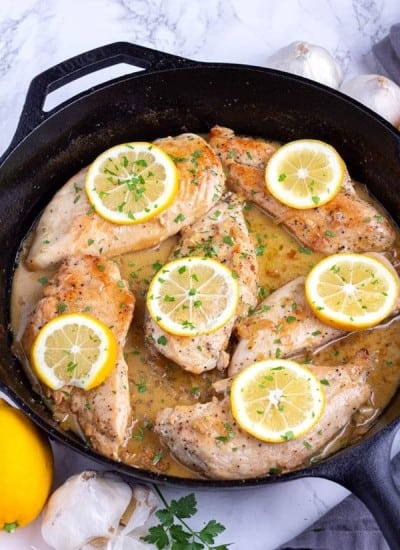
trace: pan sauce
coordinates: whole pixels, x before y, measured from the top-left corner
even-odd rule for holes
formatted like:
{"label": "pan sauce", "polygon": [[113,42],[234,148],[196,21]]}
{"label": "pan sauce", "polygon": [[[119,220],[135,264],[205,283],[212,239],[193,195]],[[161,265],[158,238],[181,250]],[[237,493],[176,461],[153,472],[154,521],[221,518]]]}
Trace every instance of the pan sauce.
{"label": "pan sauce", "polygon": [[[195,473],[178,463],[161,444],[152,427],[157,412],[160,408],[208,401],[214,393],[211,386],[213,382],[224,377],[223,373],[212,371],[197,375],[186,372],[166,358],[157,356],[145,347],[142,326],[145,305],[144,296],[151,277],[166,260],[177,242],[177,237],[171,237],[157,248],[124,255],[115,259],[121,270],[122,277],[126,279],[137,298],[134,317],[125,348],[126,360],[128,364],[133,418],[132,435],[120,455],[121,460],[133,466],[183,477],[199,477]],[[326,446],[315,460],[325,456],[346,445],[363,434],[391,399],[400,383],[400,318],[395,318],[384,326],[351,334],[308,356],[296,357],[301,362],[331,365],[346,363],[361,348],[367,348],[375,359],[376,368],[369,378],[373,391],[372,397],[335,439]],[[259,266],[259,300],[297,276],[306,274],[309,270],[322,256],[301,245],[281,227],[277,225],[254,205],[248,204],[245,208],[246,221],[256,249]],[[14,350],[26,366],[26,361],[19,343],[29,315],[40,296],[43,283],[52,274],[48,272],[28,272],[24,265],[24,254],[29,247],[32,235],[25,241],[13,282],[12,303],[12,329],[15,337]],[[391,260],[395,265],[399,263],[400,235],[399,231],[395,248],[391,254]],[[66,429],[74,427],[73,418],[62,420],[62,426]],[[365,190],[359,185],[356,190],[362,195],[367,196]]]}

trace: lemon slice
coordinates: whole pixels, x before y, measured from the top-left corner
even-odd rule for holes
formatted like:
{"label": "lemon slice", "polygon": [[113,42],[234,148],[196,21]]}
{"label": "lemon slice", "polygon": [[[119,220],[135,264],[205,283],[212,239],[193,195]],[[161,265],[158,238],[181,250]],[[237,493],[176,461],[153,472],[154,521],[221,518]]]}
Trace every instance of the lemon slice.
{"label": "lemon slice", "polygon": [[110,329],[100,321],[86,314],[74,313],[56,316],[41,328],[36,337],[31,350],[31,360],[33,369],[37,376],[44,384],[53,389],[58,389],[66,385],[72,385],[87,390],[99,385],[108,377],[116,363],[118,350],[116,340]]}
{"label": "lemon slice", "polygon": [[393,268],[387,266],[375,257],[365,254],[343,253],[326,257],[313,267],[306,279],[305,288],[307,301],[317,317],[327,324],[337,328],[351,331],[371,327],[379,323],[393,312],[399,293],[399,280]]}
{"label": "lemon slice", "polygon": [[343,184],[345,176],[345,164],[336,150],[325,142],[309,139],[303,139],[290,142],[280,147],[270,158],[266,166],[265,179],[267,188],[274,197],[284,204],[297,209],[306,209],[315,208],[327,203],[335,197]]}
{"label": "lemon slice", "polygon": [[214,332],[226,324],[235,314],[239,297],[239,287],[234,275],[231,271],[218,261],[212,259],[193,256],[182,258],[172,261],[161,268],[151,281],[147,296],[147,308],[153,320],[165,331],[172,334],[184,336],[190,336]]}
{"label": "lemon slice", "polygon": [[272,359],[254,363],[240,372],[233,380],[230,395],[232,414],[242,429],[259,439],[266,442],[279,443],[297,438],[311,430],[321,417],[325,407],[325,396],[321,384],[307,368],[291,360]]}
{"label": "lemon slice", "polygon": [[143,142],[134,142],[115,146],[107,150],[97,157],[90,166],[86,178],[86,192],[90,202],[98,214],[109,221],[118,224],[133,224],[143,222],[157,215],[171,204],[178,190],[178,171],[171,157],[158,147],[151,143]]}

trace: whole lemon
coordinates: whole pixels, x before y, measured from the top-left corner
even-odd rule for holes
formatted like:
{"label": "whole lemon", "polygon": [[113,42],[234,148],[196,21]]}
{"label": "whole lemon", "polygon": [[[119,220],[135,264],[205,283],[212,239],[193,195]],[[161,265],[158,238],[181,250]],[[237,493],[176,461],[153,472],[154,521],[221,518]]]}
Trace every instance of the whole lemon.
{"label": "whole lemon", "polygon": [[19,410],[7,404],[4,400],[0,398],[0,529],[10,532],[33,521],[40,513],[46,501],[50,491],[53,477],[53,454],[48,440],[30,420]]}

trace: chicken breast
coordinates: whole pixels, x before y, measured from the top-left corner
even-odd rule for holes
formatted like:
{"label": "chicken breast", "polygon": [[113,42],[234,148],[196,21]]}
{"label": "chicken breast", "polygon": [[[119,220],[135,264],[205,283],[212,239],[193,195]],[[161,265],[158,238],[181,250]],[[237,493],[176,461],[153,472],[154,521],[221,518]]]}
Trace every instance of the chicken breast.
{"label": "chicken breast", "polygon": [[232,356],[228,371],[228,376],[234,376],[244,368],[256,361],[273,358],[285,358],[308,350],[312,350],[337,338],[345,333],[326,325],[315,316],[307,302],[304,287],[305,277],[298,277],[277,290],[261,302],[253,314],[238,321],[236,328],[239,340]]}
{"label": "chicken breast", "polygon": [[339,367],[319,366],[309,366],[310,370],[320,379],[325,380],[326,407],[322,417],[312,430],[302,437],[280,443],[267,443],[259,440],[241,430],[232,415],[228,396],[221,401],[215,399],[208,403],[166,408],[158,413],[156,421],[155,430],[159,433],[161,440],[182,463],[211,479],[244,479],[267,475],[272,472],[278,472],[290,470],[309,464],[310,459],[318,454],[327,443],[350,421],[352,416],[371,395],[371,390],[366,380],[368,371],[373,365],[366,351],[360,351],[353,361]]}
{"label": "chicken breast", "polygon": [[266,188],[264,176],[265,164],[276,149],[275,145],[255,139],[236,137],[232,130],[216,126],[210,132],[209,142],[220,158],[227,175],[227,183],[230,188],[256,204],[281,223],[302,243],[313,250],[328,254],[347,251],[360,252],[388,250],[394,242],[395,232],[388,219],[372,205],[358,196],[348,175],[342,189],[335,198],[323,206],[306,210],[300,210],[289,207],[281,203],[270,194]]}
{"label": "chicken breast", "polygon": [[83,169],[60,189],[46,208],[38,224],[35,237],[27,259],[27,266],[32,270],[52,268],[68,255],[85,254],[95,254],[110,257],[128,252],[153,247],[204,215],[220,198],[224,189],[225,178],[218,157],[204,139],[194,134],[187,134],[159,139],[154,142],[173,158],[179,171],[179,191],[171,206],[154,218],[144,223],[132,225],[118,225],[107,221],[94,212],[91,208],[84,189],[87,168]]}
{"label": "chicken breast", "polygon": [[[190,256],[205,256],[215,258],[232,270],[237,275],[240,287],[240,299],[235,317],[220,329],[213,333],[193,337],[172,335],[165,332],[146,314],[145,330],[147,341],[161,353],[179,365],[185,370],[195,373],[201,373],[217,367],[221,369],[225,368],[230,360],[226,351],[234,324],[237,316],[247,315],[249,308],[255,305],[257,293],[257,263],[254,248],[250,239],[243,214],[243,203],[233,194],[229,194],[204,216],[188,227],[183,230],[181,240],[171,258]],[[158,343],[167,341],[164,345]]]}
{"label": "chicken breast", "polygon": [[28,358],[35,337],[42,326],[60,313],[86,312],[108,325],[117,339],[119,349],[118,360],[111,374],[102,385],[87,391],[71,386],[54,391],[44,387],[43,392],[54,402],[53,413],[56,419],[72,426],[77,424],[93,448],[105,456],[118,459],[118,450],[126,439],[131,419],[131,410],[127,367],[123,354],[123,348],[128,330],[132,319],[135,301],[126,284],[121,278],[119,270],[115,263],[107,259],[95,256],[86,256],[74,257],[70,256],[61,265],[58,271],[43,290],[43,296],[37,304],[29,320],[22,339],[22,344]]}

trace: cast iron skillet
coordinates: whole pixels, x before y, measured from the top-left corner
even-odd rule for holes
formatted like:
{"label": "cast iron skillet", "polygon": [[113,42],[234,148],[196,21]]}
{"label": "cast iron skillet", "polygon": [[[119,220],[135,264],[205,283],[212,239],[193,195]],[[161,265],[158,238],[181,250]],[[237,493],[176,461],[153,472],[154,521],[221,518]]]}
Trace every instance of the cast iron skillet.
{"label": "cast iron skillet", "polygon": [[[320,463],[294,472],[242,481],[185,480],[131,468],[100,456],[72,434],[60,430],[39,398],[32,390],[18,362],[12,354],[9,327],[10,287],[19,244],[40,212],[59,187],[104,149],[126,140],[148,140],[185,131],[206,132],[215,123],[231,127],[238,133],[265,136],[284,141],[307,137],[325,140],[337,148],[345,160],[353,177],[368,184],[370,190],[399,223],[400,217],[400,135],[393,127],[361,105],[327,87],[277,71],[242,65],[195,62],[127,43],[115,43],[76,56],[38,75],[31,83],[16,133],[9,148],[0,161],[0,235],[2,246],[0,263],[0,388],[51,437],[126,476],[146,481],[166,482],[183,486],[217,488],[256,486],[308,476],[325,478],[338,482],[355,493],[370,508],[392,549],[400,549],[400,496],[393,482],[389,458],[391,444],[400,422],[400,391],[363,440]],[[44,100],[50,92],[81,76],[122,62],[145,69],[89,89],[48,112],[43,111]]]}

